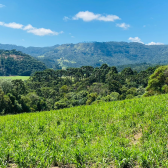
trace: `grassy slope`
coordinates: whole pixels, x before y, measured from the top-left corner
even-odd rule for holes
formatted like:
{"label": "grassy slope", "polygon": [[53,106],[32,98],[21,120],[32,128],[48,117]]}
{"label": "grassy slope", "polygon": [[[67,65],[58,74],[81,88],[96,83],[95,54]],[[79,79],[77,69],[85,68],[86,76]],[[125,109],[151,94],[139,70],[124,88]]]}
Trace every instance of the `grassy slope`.
{"label": "grassy slope", "polygon": [[9,79],[13,80],[20,79],[25,80],[29,79],[29,76],[0,76],[0,79]]}
{"label": "grassy slope", "polygon": [[0,116],[0,165],[5,165],[7,160],[18,165],[21,167],[49,167],[53,164],[58,165],[66,165],[71,164],[72,166],[85,167],[106,167],[110,166],[123,167],[129,167],[134,166],[139,167],[168,167],[168,100],[168,95],[161,95],[148,98],[144,98],[121,101],[107,103],[103,103],[98,105],[84,106],[66,109],[55,111],[15,115]]}

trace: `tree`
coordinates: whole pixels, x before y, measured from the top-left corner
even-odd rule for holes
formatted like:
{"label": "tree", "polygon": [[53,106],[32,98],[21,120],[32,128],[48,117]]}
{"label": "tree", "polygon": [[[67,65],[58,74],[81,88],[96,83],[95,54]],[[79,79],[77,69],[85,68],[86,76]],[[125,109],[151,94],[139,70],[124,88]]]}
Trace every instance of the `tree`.
{"label": "tree", "polygon": [[100,68],[101,69],[107,69],[108,67],[108,65],[106,64],[102,64]]}
{"label": "tree", "polygon": [[156,94],[168,93],[168,66],[162,66],[158,68],[157,68],[153,74],[149,77],[148,85],[146,89],[147,92],[146,92],[144,96],[148,96]]}
{"label": "tree", "polygon": [[116,92],[120,93],[120,88],[122,87],[120,83],[118,81],[114,80],[112,80],[112,81],[108,83],[108,88],[110,92]]}
{"label": "tree", "polygon": [[0,113],[2,113],[4,108],[5,108],[4,99],[4,93],[0,87]]}
{"label": "tree", "polygon": [[10,93],[12,90],[13,86],[11,80],[5,79],[3,80],[2,78],[0,81],[0,86],[2,89],[4,93],[5,94]]}
{"label": "tree", "polygon": [[19,95],[27,93],[26,92],[26,88],[24,82],[20,79],[15,79],[17,80],[12,80],[13,87],[13,91],[11,92],[13,92],[15,96],[19,96]]}
{"label": "tree", "polygon": [[125,68],[121,73],[121,75],[126,76],[133,75],[134,74],[131,68]]}

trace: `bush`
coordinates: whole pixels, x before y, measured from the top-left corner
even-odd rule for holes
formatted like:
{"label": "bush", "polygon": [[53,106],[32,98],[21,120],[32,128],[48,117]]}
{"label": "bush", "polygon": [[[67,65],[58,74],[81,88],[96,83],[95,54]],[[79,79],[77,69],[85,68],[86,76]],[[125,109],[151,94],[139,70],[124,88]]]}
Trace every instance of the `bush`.
{"label": "bush", "polygon": [[97,93],[92,93],[88,95],[88,100],[87,98],[86,104],[89,105],[96,100],[97,96],[98,96]]}
{"label": "bush", "polygon": [[101,100],[107,102],[119,100],[119,95],[121,95],[117,92],[112,92],[111,94],[104,97],[103,96]]}
{"label": "bush", "polygon": [[65,108],[69,106],[69,103],[67,99],[61,99],[60,101],[56,102],[55,101],[54,108],[55,109],[60,109]]}

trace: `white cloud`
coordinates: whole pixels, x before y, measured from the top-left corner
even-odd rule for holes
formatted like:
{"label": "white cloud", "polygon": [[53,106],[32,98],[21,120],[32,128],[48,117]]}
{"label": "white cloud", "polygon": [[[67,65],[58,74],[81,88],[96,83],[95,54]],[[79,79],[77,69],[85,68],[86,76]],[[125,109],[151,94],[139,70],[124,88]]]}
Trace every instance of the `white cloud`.
{"label": "white cloud", "polygon": [[144,44],[139,37],[133,37],[135,38],[131,37],[127,40],[133,41],[131,42],[136,42]]}
{"label": "white cloud", "polygon": [[120,23],[122,24],[116,24],[116,26],[122,28],[126,30],[127,29],[131,26],[130,25],[125,23]]}
{"label": "white cloud", "polygon": [[143,25],[144,29],[146,26],[147,25]]}
{"label": "white cloud", "polygon": [[70,18],[66,16],[64,16],[63,20],[65,21],[70,20]]}
{"label": "white cloud", "polygon": [[36,28],[34,27],[30,24],[29,24],[22,29],[25,30],[29,33],[31,33],[35,35],[41,36],[50,35],[58,35],[63,33],[63,31],[59,32],[56,32],[49,29],[41,28]]}
{"label": "white cloud", "polygon": [[71,36],[71,38],[76,38],[73,36]]}
{"label": "white cloud", "polygon": [[22,29],[24,30],[28,30],[33,29],[35,28],[31,25],[29,24]]}
{"label": "white cloud", "polygon": [[22,29],[23,25],[22,24],[18,24],[14,22],[10,23],[6,24],[8,23],[0,22],[0,26],[3,26],[15,29]]}
{"label": "white cloud", "polygon": [[27,30],[28,33],[31,33],[38,36],[52,35],[57,35],[60,33],[56,32],[55,32],[49,29],[41,28],[34,28],[32,29]]}
{"label": "white cloud", "polygon": [[0,8],[2,8],[6,6],[2,4],[1,5],[0,3]]}
{"label": "white cloud", "polygon": [[[129,37],[131,38],[127,39],[133,42],[136,42],[144,44],[139,37],[133,37],[135,38]],[[164,45],[164,43],[156,42],[151,42],[147,44],[144,45]]]}
{"label": "white cloud", "polygon": [[49,29],[41,28],[36,28],[34,27],[30,24],[29,24],[22,29],[25,30],[29,33],[31,33],[38,36],[53,35],[57,35],[63,32],[57,33],[59,32],[55,32]]}
{"label": "white cloud", "polygon": [[15,29],[22,29],[23,25],[22,24],[18,24],[14,22],[10,23],[7,24],[5,23],[4,22],[4,26],[7,27]]}
{"label": "white cloud", "polygon": [[164,45],[164,43],[156,42],[151,42],[147,44],[145,45]]}
{"label": "white cloud", "polygon": [[108,15],[104,16],[100,14],[95,14],[92,12],[86,11],[82,11],[78,13],[71,19],[76,20],[77,20],[81,19],[86,22],[92,21],[95,20],[110,22],[114,22],[116,20],[120,20],[120,18],[118,16],[114,15]]}
{"label": "white cloud", "polygon": [[42,28],[38,28],[34,27],[30,24],[29,24],[26,26],[25,26],[21,24],[15,23],[16,22],[8,23],[9,24],[2,22],[0,22],[0,26],[8,27],[10,28],[17,29],[21,29],[28,32],[29,33],[31,33],[38,36],[52,35],[56,35],[64,33],[62,32],[64,31],[58,32],[56,32],[49,29]]}

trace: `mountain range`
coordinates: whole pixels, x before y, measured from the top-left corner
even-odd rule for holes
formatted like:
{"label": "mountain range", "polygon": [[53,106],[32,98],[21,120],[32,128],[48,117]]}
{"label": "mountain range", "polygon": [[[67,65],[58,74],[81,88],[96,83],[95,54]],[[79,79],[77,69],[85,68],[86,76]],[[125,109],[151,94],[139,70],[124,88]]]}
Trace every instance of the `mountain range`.
{"label": "mountain range", "polygon": [[26,47],[7,44],[0,44],[0,49],[10,50],[15,49],[22,52],[30,55],[43,62],[48,68],[52,68],[56,69],[61,68],[86,66],[87,65],[97,67],[101,66],[103,63],[107,63],[110,66],[115,66],[131,64],[149,63],[152,64],[164,64],[168,63],[168,45],[146,45],[139,43],[133,42],[129,43],[125,42],[92,42],[88,43],[68,44],[57,45],[49,47]]}

